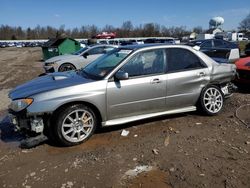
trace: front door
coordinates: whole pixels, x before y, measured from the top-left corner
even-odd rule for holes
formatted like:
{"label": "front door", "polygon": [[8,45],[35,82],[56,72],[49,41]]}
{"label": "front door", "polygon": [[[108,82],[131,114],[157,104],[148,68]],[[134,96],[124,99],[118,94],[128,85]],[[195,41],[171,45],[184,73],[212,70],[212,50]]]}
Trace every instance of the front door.
{"label": "front door", "polygon": [[165,50],[161,49],[157,49],[144,52],[140,52],[134,55],[119,71],[127,72],[130,78],[126,80],[117,80],[115,79],[108,82],[107,93],[107,116],[108,120],[151,113],[161,111],[165,108],[166,86],[167,75],[165,73],[166,68],[165,61]]}

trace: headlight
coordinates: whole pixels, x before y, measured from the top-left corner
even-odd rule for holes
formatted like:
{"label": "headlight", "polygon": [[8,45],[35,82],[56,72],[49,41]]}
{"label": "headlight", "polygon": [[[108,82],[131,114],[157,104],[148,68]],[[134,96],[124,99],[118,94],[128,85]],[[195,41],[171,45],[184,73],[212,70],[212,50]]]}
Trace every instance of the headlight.
{"label": "headlight", "polygon": [[45,66],[57,66],[56,63],[57,62],[61,61],[59,60],[52,62],[45,62]]}
{"label": "headlight", "polygon": [[45,66],[53,66],[54,64],[54,62],[49,62],[51,63],[45,63]]}
{"label": "headlight", "polygon": [[26,108],[30,105],[32,104],[33,100],[34,99],[28,98],[24,99],[20,99],[12,101],[9,107],[11,109],[16,112],[18,112]]}

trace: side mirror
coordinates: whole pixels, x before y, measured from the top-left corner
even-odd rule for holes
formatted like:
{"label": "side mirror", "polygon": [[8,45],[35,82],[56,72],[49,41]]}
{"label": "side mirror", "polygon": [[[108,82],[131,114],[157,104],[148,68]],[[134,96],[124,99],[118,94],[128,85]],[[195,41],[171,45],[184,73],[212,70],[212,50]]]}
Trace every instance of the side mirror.
{"label": "side mirror", "polygon": [[120,80],[125,80],[129,79],[129,76],[127,72],[119,71],[115,74],[115,79]]}
{"label": "side mirror", "polygon": [[86,60],[87,58],[87,57],[89,54],[87,52],[83,54],[83,56]]}

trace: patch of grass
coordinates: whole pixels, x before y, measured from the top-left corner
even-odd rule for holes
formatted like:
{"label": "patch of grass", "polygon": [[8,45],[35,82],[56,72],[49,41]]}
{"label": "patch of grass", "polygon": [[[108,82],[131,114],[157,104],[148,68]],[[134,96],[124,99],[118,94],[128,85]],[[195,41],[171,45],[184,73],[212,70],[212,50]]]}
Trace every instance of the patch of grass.
{"label": "patch of grass", "polygon": [[239,41],[239,46],[241,54],[243,52],[244,52],[246,44],[249,42],[247,41]]}

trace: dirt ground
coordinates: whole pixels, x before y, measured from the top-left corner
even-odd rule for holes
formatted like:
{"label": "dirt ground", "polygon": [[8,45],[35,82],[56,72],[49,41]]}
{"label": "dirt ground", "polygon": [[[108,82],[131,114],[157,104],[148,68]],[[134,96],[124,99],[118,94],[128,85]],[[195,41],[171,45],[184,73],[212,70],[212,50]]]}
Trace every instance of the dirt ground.
{"label": "dirt ground", "polygon": [[[41,48],[6,48],[0,50],[0,154],[0,187],[23,187],[27,188],[54,187],[66,188],[77,187],[98,187],[151,187],[182,188],[250,188],[250,129],[246,127],[250,119],[250,106],[244,106],[237,111],[240,118],[245,121],[245,125],[235,116],[236,110],[243,105],[250,104],[250,92],[238,92],[226,101],[224,109],[218,116],[209,117],[194,113],[188,113],[151,119],[100,130],[85,143],[74,147],[61,148],[49,143],[44,143],[32,149],[23,149],[19,147],[21,136],[14,132],[7,116],[7,107],[9,103],[7,95],[10,89],[42,73]],[[123,129],[129,131],[128,136],[122,137],[121,133]]]}

